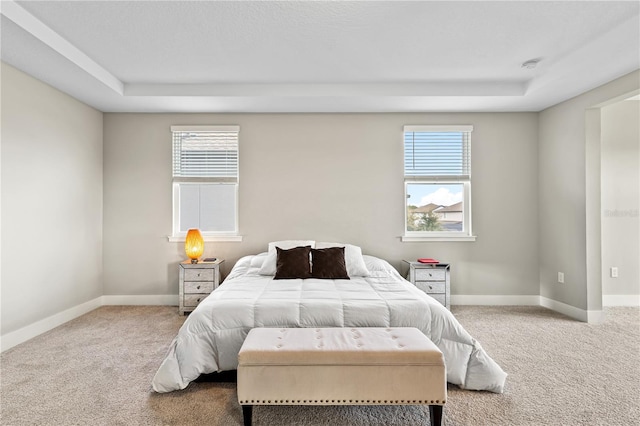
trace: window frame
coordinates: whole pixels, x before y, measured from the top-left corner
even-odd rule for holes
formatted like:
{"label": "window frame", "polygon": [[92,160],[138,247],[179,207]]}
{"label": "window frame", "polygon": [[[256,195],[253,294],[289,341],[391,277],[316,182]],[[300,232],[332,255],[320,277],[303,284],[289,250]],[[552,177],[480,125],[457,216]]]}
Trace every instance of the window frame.
{"label": "window frame", "polygon": [[239,187],[240,181],[239,170],[240,164],[239,141],[239,126],[235,125],[189,125],[185,126],[171,126],[172,141],[175,132],[237,132],[237,174],[235,178],[223,177],[179,177],[173,176],[173,163],[175,160],[175,153],[172,147],[172,235],[168,236],[169,242],[184,242],[187,231],[180,231],[180,184],[231,184],[235,185],[234,228],[232,231],[205,231],[201,229],[201,233],[205,242],[227,241],[228,242],[242,242],[242,237],[239,233]]}
{"label": "window frame", "polygon": [[[403,152],[403,161],[404,205],[403,234],[401,238],[401,242],[426,242],[449,241],[475,241],[476,237],[472,231],[471,178],[471,133],[474,127],[470,125],[406,125],[403,130],[402,136]],[[431,175],[407,175],[404,163],[406,155],[405,150],[405,134],[411,132],[468,132],[468,144],[466,148],[468,152],[468,175],[453,175],[449,176]],[[408,207],[408,186],[412,184],[428,184],[435,185],[462,184],[463,190],[463,227],[462,231],[407,231]]]}

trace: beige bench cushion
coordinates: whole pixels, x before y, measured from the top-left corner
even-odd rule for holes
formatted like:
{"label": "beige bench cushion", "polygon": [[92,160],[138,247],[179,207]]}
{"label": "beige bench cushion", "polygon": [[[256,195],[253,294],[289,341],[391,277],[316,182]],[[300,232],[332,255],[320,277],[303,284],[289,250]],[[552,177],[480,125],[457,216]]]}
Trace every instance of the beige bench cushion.
{"label": "beige bench cushion", "polygon": [[413,328],[258,328],[249,333],[239,354],[238,381],[238,397],[241,404],[443,404],[446,400],[446,372],[442,353],[422,332]]}
{"label": "beige bench cushion", "polygon": [[444,364],[442,352],[417,328],[257,328],[251,330],[239,353],[239,365],[337,365],[346,364],[369,365],[408,364],[425,365],[440,365]]}

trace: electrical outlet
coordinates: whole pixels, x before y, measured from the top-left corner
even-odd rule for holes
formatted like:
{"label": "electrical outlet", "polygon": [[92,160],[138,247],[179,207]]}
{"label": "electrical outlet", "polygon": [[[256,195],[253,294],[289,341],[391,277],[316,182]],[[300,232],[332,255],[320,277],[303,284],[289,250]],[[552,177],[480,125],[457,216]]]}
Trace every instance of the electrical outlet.
{"label": "electrical outlet", "polygon": [[610,270],[610,276],[613,278],[618,278],[618,268],[616,267],[611,267]]}
{"label": "electrical outlet", "polygon": [[558,272],[558,283],[564,283],[564,273],[562,272]]}

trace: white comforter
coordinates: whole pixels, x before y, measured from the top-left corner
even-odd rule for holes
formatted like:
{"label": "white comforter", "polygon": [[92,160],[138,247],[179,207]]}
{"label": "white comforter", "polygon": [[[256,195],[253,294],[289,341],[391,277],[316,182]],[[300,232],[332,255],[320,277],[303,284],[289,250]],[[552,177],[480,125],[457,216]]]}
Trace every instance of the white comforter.
{"label": "white comforter", "polygon": [[258,271],[267,253],[240,259],[222,285],[203,301],[189,316],[179,331],[152,382],[155,392],[168,392],[184,388],[201,374],[236,369],[238,353],[249,330],[256,327],[416,327],[423,331],[443,352],[447,369],[447,381],[467,389],[484,390],[502,393],[506,374],[486,353],[477,341],[470,336],[446,308],[401,277],[395,269],[385,261],[371,256],[363,256],[371,275],[367,277],[354,277],[350,280],[321,280],[317,279],[275,280],[270,276],[259,275]]}

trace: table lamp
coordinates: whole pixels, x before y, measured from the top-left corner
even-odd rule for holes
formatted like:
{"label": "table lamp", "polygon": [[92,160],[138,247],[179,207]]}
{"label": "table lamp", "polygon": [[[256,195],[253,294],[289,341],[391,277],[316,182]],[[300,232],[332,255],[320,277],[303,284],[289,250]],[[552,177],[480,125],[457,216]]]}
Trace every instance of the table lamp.
{"label": "table lamp", "polygon": [[198,258],[203,254],[204,250],[204,241],[199,229],[193,228],[188,230],[185,240],[185,251],[187,255],[191,260],[191,263],[198,263]]}

